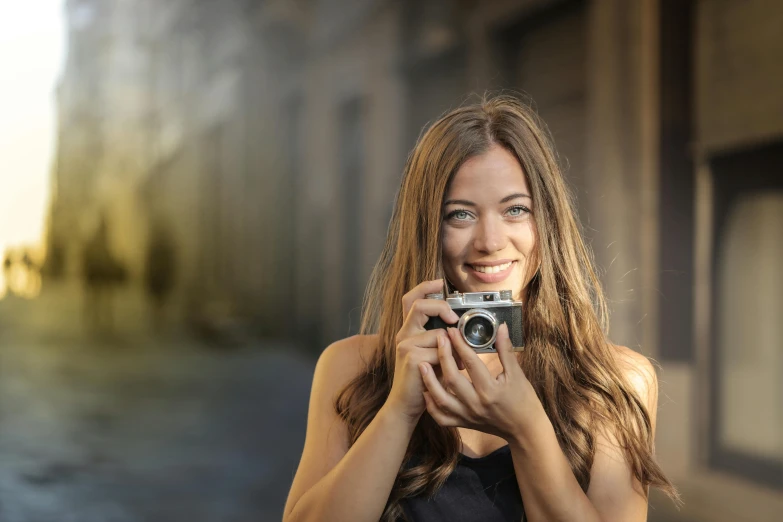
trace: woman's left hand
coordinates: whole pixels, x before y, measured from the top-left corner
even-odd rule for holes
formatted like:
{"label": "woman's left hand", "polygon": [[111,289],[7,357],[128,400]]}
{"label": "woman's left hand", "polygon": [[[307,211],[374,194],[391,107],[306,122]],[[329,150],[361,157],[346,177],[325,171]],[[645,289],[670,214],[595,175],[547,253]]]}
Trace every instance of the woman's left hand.
{"label": "woman's left hand", "polygon": [[[488,368],[475,352],[464,340],[455,328],[447,329],[448,337],[441,335],[438,339],[438,352],[443,384],[440,382],[432,366],[422,362],[419,367],[426,389],[424,395],[428,412],[440,426],[463,427],[497,435],[509,441],[515,438],[520,438],[536,417],[543,410],[534,390],[517,361],[508,333],[506,323],[499,328],[495,345],[504,372],[493,378]],[[452,350],[456,351],[469,375],[470,381],[460,372]]]}

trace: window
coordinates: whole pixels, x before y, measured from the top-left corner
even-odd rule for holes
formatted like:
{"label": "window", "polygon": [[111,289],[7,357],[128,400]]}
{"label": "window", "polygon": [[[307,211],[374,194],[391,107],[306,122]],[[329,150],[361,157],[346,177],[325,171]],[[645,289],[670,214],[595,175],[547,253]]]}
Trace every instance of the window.
{"label": "window", "polygon": [[710,465],[772,487],[783,489],[783,320],[783,177],[783,142],[750,151],[746,151],[715,159],[712,163],[714,185],[713,244],[710,380]]}

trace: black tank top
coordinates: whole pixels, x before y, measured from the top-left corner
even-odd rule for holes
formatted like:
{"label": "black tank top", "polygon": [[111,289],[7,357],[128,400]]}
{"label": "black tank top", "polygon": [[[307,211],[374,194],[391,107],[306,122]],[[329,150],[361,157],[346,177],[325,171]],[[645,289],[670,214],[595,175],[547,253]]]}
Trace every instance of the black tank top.
{"label": "black tank top", "polygon": [[510,448],[506,445],[483,457],[473,458],[460,454],[457,466],[445,483],[432,499],[422,496],[408,498],[401,500],[401,506],[410,522],[518,522],[526,520],[522,501],[513,466]]}

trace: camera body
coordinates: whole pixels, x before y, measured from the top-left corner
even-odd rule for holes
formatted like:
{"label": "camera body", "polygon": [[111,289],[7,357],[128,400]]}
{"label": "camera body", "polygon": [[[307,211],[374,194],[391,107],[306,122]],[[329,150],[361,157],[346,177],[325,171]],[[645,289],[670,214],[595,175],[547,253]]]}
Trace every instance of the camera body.
{"label": "camera body", "polygon": [[[497,351],[494,344],[499,326],[503,323],[507,323],[510,339],[515,351],[521,351],[525,348],[522,325],[522,302],[513,300],[511,290],[484,292],[450,293],[445,300],[451,308],[460,318],[457,324],[449,324],[445,322],[438,316],[430,317],[424,327],[428,330],[451,327],[457,328],[468,345],[477,353],[493,353]],[[443,293],[426,294],[427,299],[443,299]]]}

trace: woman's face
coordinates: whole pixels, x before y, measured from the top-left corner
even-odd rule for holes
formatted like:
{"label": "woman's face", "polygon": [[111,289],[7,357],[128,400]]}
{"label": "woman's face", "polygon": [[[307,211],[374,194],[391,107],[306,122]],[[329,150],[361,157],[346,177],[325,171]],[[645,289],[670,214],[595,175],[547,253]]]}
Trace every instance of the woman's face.
{"label": "woman's face", "polygon": [[535,271],[536,254],[536,239],[531,192],[521,166],[513,155],[499,145],[494,145],[484,154],[470,159],[464,163],[455,175],[445,197],[443,231],[443,260],[445,273],[451,283],[461,292],[512,290],[514,299],[522,300],[525,294],[524,290]]}

